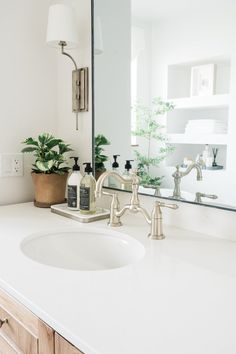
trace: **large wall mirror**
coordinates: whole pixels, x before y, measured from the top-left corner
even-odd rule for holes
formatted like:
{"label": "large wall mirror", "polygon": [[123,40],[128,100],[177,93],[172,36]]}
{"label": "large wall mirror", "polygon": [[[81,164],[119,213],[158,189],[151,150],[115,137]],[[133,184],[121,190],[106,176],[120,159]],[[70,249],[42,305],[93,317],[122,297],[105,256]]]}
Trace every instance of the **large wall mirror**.
{"label": "large wall mirror", "polygon": [[[100,136],[99,144],[107,140],[110,144],[101,146],[108,159],[104,163],[106,169],[112,169],[113,155],[118,155],[119,171],[124,173],[126,160],[134,160],[131,167],[137,170],[141,179],[140,193],[167,198],[171,198],[206,205],[236,209],[236,35],[236,4],[234,0],[224,1],[202,0],[196,1],[172,0],[94,0],[93,9],[93,17],[94,39],[93,43],[94,59],[94,138]],[[114,185],[114,181],[108,181],[108,187],[125,189],[127,186]]]}

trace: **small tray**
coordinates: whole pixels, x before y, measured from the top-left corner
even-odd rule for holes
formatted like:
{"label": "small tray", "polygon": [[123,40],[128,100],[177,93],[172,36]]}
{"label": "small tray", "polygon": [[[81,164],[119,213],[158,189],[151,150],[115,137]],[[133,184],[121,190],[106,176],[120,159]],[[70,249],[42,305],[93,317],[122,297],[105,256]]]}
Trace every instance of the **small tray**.
{"label": "small tray", "polygon": [[67,208],[67,204],[63,204],[51,205],[51,212],[55,213],[62,216],[69,218],[82,223],[87,223],[104,219],[109,218],[110,214],[110,213],[107,209],[97,208],[96,212],[93,214],[89,214],[85,215],[80,213],[80,211],[73,211]]}
{"label": "small tray", "polygon": [[221,166],[217,166],[219,165],[215,166],[207,167],[206,170],[221,170],[225,167]]}

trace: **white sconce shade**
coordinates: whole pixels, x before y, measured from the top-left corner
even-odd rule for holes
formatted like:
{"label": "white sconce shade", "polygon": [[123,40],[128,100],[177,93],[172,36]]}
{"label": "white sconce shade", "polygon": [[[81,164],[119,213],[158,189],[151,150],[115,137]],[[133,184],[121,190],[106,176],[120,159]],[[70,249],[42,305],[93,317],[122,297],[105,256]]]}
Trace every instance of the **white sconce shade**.
{"label": "white sconce shade", "polygon": [[48,19],[47,36],[47,40],[46,40],[49,45],[54,47],[58,47],[59,42],[66,42],[67,46],[66,47],[71,49],[77,47],[78,43],[78,33],[76,23],[76,19],[74,11],[71,7],[63,4],[56,4],[50,6],[49,10]]}
{"label": "white sconce shade", "polygon": [[95,55],[99,55],[103,53],[104,52],[103,39],[102,30],[102,26],[100,18],[98,16],[95,18],[94,25],[94,53]]}
{"label": "white sconce shade", "polygon": [[87,112],[89,108],[89,103],[88,99],[89,95],[89,71],[87,67],[82,68],[78,68],[77,64],[75,60],[72,55],[65,51],[65,48],[68,49],[76,48],[78,44],[78,32],[76,22],[76,18],[74,10],[70,7],[64,4],[56,4],[49,7],[48,21],[47,32],[47,38],[46,40],[49,45],[56,48],[61,48],[61,54],[69,58],[73,63],[75,68],[72,73],[72,110],[76,115],[76,130],[78,130],[78,112]]}

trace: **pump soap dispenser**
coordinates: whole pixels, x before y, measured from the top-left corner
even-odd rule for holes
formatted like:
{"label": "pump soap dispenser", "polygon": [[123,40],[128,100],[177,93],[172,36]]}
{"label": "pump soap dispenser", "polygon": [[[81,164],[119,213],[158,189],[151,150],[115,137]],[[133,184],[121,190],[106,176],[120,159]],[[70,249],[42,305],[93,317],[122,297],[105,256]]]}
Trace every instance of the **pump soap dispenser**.
{"label": "pump soap dispenser", "polygon": [[[108,186],[111,188],[120,189],[121,187],[120,183],[112,176],[111,175],[108,179]],[[117,161],[117,157],[121,155],[113,155],[114,162],[112,164],[112,170],[115,172],[119,173],[119,165]]]}
{"label": "pump soap dispenser", "polygon": [[96,212],[95,197],[96,181],[92,174],[93,170],[90,163],[87,162],[82,165],[86,165],[85,170],[85,174],[82,179],[81,181],[80,188],[80,212],[83,214],[93,214]]}
{"label": "pump soap dispenser", "polygon": [[74,159],[74,165],[72,169],[72,172],[68,180],[67,190],[68,192],[67,203],[68,209],[75,210],[79,210],[80,202],[80,184],[82,177],[82,176],[80,172],[80,167],[78,164],[78,157],[71,157],[71,159]]}
{"label": "pump soap dispenser", "polygon": [[[130,170],[132,170],[132,166],[130,162],[135,160],[126,160],[125,169],[125,170],[122,176],[125,179],[130,180],[131,176],[131,174]],[[121,188],[122,189],[128,191],[132,191],[132,186],[130,182],[126,183],[122,183]]]}

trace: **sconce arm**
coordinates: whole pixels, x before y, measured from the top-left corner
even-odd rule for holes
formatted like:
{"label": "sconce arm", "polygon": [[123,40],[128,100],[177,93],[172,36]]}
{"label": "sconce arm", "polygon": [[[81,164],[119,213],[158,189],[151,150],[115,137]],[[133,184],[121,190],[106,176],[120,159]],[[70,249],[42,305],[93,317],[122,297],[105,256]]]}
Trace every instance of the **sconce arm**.
{"label": "sconce arm", "polygon": [[66,46],[66,42],[61,41],[62,42],[59,42],[60,47],[61,45],[61,54],[66,56],[70,58],[74,64],[75,68],[75,70],[79,70],[78,69],[77,65],[73,57],[68,53],[64,51],[64,47]]}

